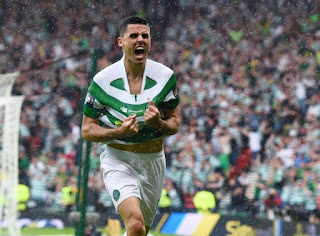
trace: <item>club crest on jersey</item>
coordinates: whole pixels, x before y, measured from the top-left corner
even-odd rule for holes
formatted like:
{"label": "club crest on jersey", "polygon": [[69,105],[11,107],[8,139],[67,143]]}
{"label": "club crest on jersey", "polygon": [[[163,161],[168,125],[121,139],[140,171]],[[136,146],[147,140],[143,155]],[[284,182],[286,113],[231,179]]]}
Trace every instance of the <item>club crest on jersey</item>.
{"label": "club crest on jersey", "polygon": [[113,197],[115,200],[115,201],[119,200],[120,196],[120,192],[118,190],[114,190],[113,193]]}

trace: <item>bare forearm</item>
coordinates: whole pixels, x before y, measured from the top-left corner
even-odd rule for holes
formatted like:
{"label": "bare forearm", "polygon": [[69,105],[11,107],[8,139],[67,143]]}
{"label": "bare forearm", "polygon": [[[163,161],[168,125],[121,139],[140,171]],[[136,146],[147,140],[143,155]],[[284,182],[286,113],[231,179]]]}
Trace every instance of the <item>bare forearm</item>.
{"label": "bare forearm", "polygon": [[166,120],[160,120],[159,126],[154,128],[159,130],[162,134],[167,135],[172,135],[177,133],[179,128],[179,119],[176,117],[171,117]]}
{"label": "bare forearm", "polygon": [[82,137],[88,141],[95,142],[104,142],[108,141],[112,139],[120,139],[125,137],[129,137],[138,133],[138,123],[136,119],[136,115],[132,115],[126,118],[123,122],[121,126],[113,129],[114,128],[105,128],[98,125],[98,119],[94,119],[86,116],[84,114],[82,124]]}
{"label": "bare forearm", "polygon": [[92,123],[82,127],[82,137],[86,140],[92,142],[105,142],[111,139],[114,139],[119,138],[120,135],[119,134],[118,129],[109,129],[102,127],[97,124],[93,123]]}

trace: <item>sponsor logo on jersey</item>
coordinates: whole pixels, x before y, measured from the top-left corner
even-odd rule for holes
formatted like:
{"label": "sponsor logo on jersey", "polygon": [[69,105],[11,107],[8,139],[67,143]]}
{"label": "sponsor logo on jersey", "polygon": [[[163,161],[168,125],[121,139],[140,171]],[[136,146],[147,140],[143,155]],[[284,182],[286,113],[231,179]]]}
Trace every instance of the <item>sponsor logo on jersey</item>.
{"label": "sponsor logo on jersey", "polygon": [[144,110],[131,110],[123,106],[119,108],[121,109],[120,110],[125,113],[133,114],[137,114],[146,111]]}
{"label": "sponsor logo on jersey", "polygon": [[128,112],[128,109],[127,108],[123,106],[123,107],[120,108],[120,110],[126,113]]}

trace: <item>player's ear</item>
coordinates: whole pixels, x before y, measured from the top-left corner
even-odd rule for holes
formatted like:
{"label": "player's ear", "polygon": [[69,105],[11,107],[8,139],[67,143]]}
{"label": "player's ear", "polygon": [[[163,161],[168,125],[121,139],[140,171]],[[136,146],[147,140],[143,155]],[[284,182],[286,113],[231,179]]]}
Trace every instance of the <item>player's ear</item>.
{"label": "player's ear", "polygon": [[122,37],[118,37],[117,39],[118,45],[119,47],[123,47],[123,41]]}

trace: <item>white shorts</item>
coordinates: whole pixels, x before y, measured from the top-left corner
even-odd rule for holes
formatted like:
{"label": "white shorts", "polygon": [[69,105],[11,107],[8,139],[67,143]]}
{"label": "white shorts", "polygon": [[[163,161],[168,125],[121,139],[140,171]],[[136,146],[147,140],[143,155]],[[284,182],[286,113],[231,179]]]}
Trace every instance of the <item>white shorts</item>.
{"label": "white shorts", "polygon": [[117,210],[120,203],[126,199],[133,196],[139,198],[141,201],[141,208],[144,218],[146,226],[151,227],[154,217],[156,213],[157,207],[161,194],[165,178],[165,168],[166,168],[164,152],[162,151],[158,153],[134,153],[113,148],[107,146],[105,151],[100,155],[101,169],[105,186],[111,197],[116,210]]}

